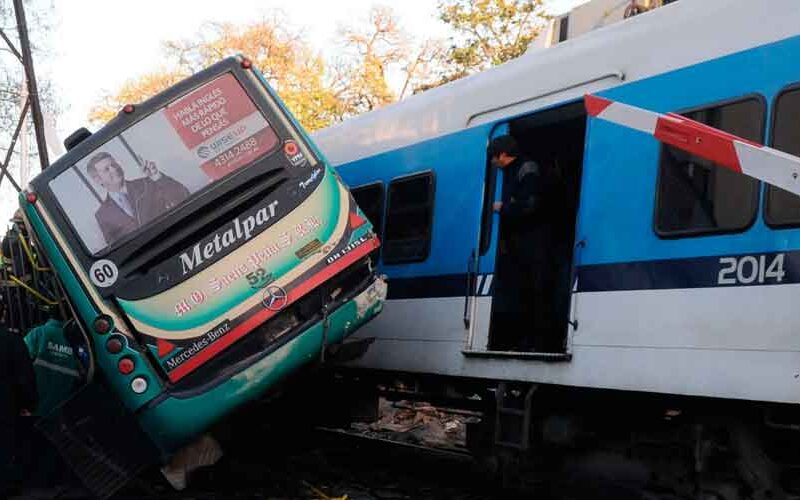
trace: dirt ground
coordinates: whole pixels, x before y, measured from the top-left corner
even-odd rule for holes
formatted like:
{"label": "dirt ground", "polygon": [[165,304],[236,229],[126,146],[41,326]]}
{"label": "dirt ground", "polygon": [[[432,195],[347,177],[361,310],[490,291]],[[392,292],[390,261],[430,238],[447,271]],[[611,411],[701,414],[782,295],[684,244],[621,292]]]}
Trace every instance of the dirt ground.
{"label": "dirt ground", "polygon": [[[231,433],[235,438],[223,443],[224,455],[216,465],[197,470],[190,475],[187,489],[174,491],[155,468],[141,475],[112,498],[125,500],[145,498],[183,500],[256,498],[341,500],[440,499],[469,500],[503,498],[567,499],[565,495],[555,495],[538,487],[513,490],[501,487],[501,481],[487,464],[476,461],[465,451],[466,425],[478,417],[470,412],[435,408],[425,403],[393,402],[380,401],[379,419],[371,423],[352,424],[346,429],[333,429],[308,426],[298,415],[294,423],[260,420],[257,413],[250,414],[248,422],[237,421],[231,424]],[[73,486],[44,490],[29,490],[18,499],[41,498],[75,499],[88,497],[84,489]],[[606,498],[620,500],[620,495],[599,495],[595,489],[591,495],[571,498]],[[623,498],[639,498],[635,494]]]}
{"label": "dirt ground", "polygon": [[[344,500],[421,499],[462,499],[509,498],[498,494],[496,488],[476,471],[476,463],[464,452],[465,422],[475,417],[444,412],[422,403],[380,401],[380,419],[371,424],[354,424],[345,432],[299,426],[291,429],[271,424],[254,431],[249,438],[226,443],[224,457],[215,465],[190,474],[188,487],[181,492],[174,491],[155,469],[147,472],[113,497],[121,499],[155,498],[168,499],[258,498]],[[29,490],[15,499],[50,498],[68,499],[87,498],[86,491],[75,485],[47,489]],[[423,447],[437,447],[431,451]]]}

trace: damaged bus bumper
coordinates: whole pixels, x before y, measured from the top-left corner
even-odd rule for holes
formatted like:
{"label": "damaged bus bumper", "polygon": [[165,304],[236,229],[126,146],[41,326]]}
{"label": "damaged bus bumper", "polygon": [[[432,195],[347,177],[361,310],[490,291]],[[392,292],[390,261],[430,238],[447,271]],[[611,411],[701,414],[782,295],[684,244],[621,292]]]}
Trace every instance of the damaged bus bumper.
{"label": "damaged bus bumper", "polygon": [[[373,275],[349,294],[329,305],[327,314],[317,314],[311,319],[295,326],[285,333],[280,340],[263,350],[241,357],[214,381],[193,387],[190,380],[162,394],[139,411],[140,425],[165,455],[184,445],[226,414],[240,406],[263,397],[271,388],[302,367],[320,360],[324,351],[329,347],[340,343],[381,311],[386,298],[387,286],[383,278]],[[248,341],[254,345],[260,337],[255,331]],[[267,323],[271,324],[287,320],[279,316]],[[243,342],[245,351],[250,346]]]}

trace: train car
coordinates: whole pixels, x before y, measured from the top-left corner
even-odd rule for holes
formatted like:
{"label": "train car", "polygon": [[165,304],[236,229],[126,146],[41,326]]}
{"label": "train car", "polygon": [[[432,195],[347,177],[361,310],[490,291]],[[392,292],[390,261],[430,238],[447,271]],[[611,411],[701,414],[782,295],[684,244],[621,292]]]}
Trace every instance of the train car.
{"label": "train car", "polygon": [[[373,268],[369,255],[379,245],[376,235],[340,179],[250,61],[237,56],[217,63],[142,103],[125,107],[116,118],[92,135],[85,131],[68,138],[68,153],[38,175],[19,199],[31,246],[51,264],[73,317],[71,338],[81,338],[90,352],[86,387],[45,423],[55,441],[101,497],[153,456],[164,460],[236,409],[259,399],[303,366],[322,359],[330,345],[341,345],[347,336],[381,312],[386,286]],[[117,403],[110,416],[97,409],[110,401]]]}
{"label": "train car", "polygon": [[[633,129],[590,117],[582,96],[589,94],[659,113],[677,113],[746,139],[794,154],[800,153],[800,68],[800,11],[796,1],[683,0],[546,49],[535,49],[503,65],[423,93],[317,133],[314,138],[339,171],[382,236],[379,267],[390,279],[385,313],[357,335],[375,338],[368,355],[347,367],[350,374],[407,380],[405,387],[427,387],[428,396],[482,394],[488,408],[478,443],[488,440],[492,449],[531,450],[548,478],[573,478],[568,471],[593,471],[592,477],[626,477],[670,498],[795,498],[800,492],[797,467],[800,387],[800,310],[792,306],[800,247],[800,199],[793,193],[741,173],[732,172]],[[499,135],[513,135],[525,155],[559,179],[548,258],[538,270],[549,276],[546,297],[555,325],[501,322],[502,286],[496,273],[505,253],[500,219],[491,206],[502,199],[502,173],[490,165],[486,146]],[[565,485],[593,484],[567,479]]]}

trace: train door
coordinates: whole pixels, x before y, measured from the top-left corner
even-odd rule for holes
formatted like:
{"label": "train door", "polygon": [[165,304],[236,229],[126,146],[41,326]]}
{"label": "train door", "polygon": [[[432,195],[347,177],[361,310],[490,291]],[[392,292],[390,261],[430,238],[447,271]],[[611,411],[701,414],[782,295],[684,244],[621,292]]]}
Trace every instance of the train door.
{"label": "train door", "polygon": [[575,245],[575,226],[580,188],[586,121],[586,114],[582,101],[516,118],[495,129],[491,139],[506,134],[513,137],[519,150],[519,158],[534,162],[540,171],[536,181],[547,187],[539,189],[541,202],[532,214],[521,219],[494,209],[498,201],[507,204],[513,197],[514,182],[518,180],[516,169],[519,162],[509,167],[509,171],[490,167],[487,172],[487,194],[484,198],[484,213],[481,232],[481,249],[487,251],[479,258],[478,270],[487,269],[489,261],[493,262],[494,275],[478,275],[475,287],[475,296],[489,290],[492,299],[489,307],[473,307],[475,338],[484,342],[474,342],[476,348],[486,353],[499,352],[524,353],[565,353],[568,328],[573,249]]}

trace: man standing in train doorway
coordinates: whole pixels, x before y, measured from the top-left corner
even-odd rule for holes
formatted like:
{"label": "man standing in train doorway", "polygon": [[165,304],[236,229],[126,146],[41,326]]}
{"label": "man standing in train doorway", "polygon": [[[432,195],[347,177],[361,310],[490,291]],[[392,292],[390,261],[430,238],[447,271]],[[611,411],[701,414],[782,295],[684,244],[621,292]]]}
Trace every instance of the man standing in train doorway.
{"label": "man standing in train doorway", "polygon": [[535,162],[523,156],[515,139],[508,134],[494,139],[490,146],[489,152],[493,166],[504,170],[502,201],[495,202],[493,208],[500,216],[500,241],[497,260],[495,302],[492,315],[491,350],[528,351],[546,352],[553,349],[548,343],[552,328],[552,272],[553,264],[549,250],[552,242],[552,233],[554,184],[552,174]]}

